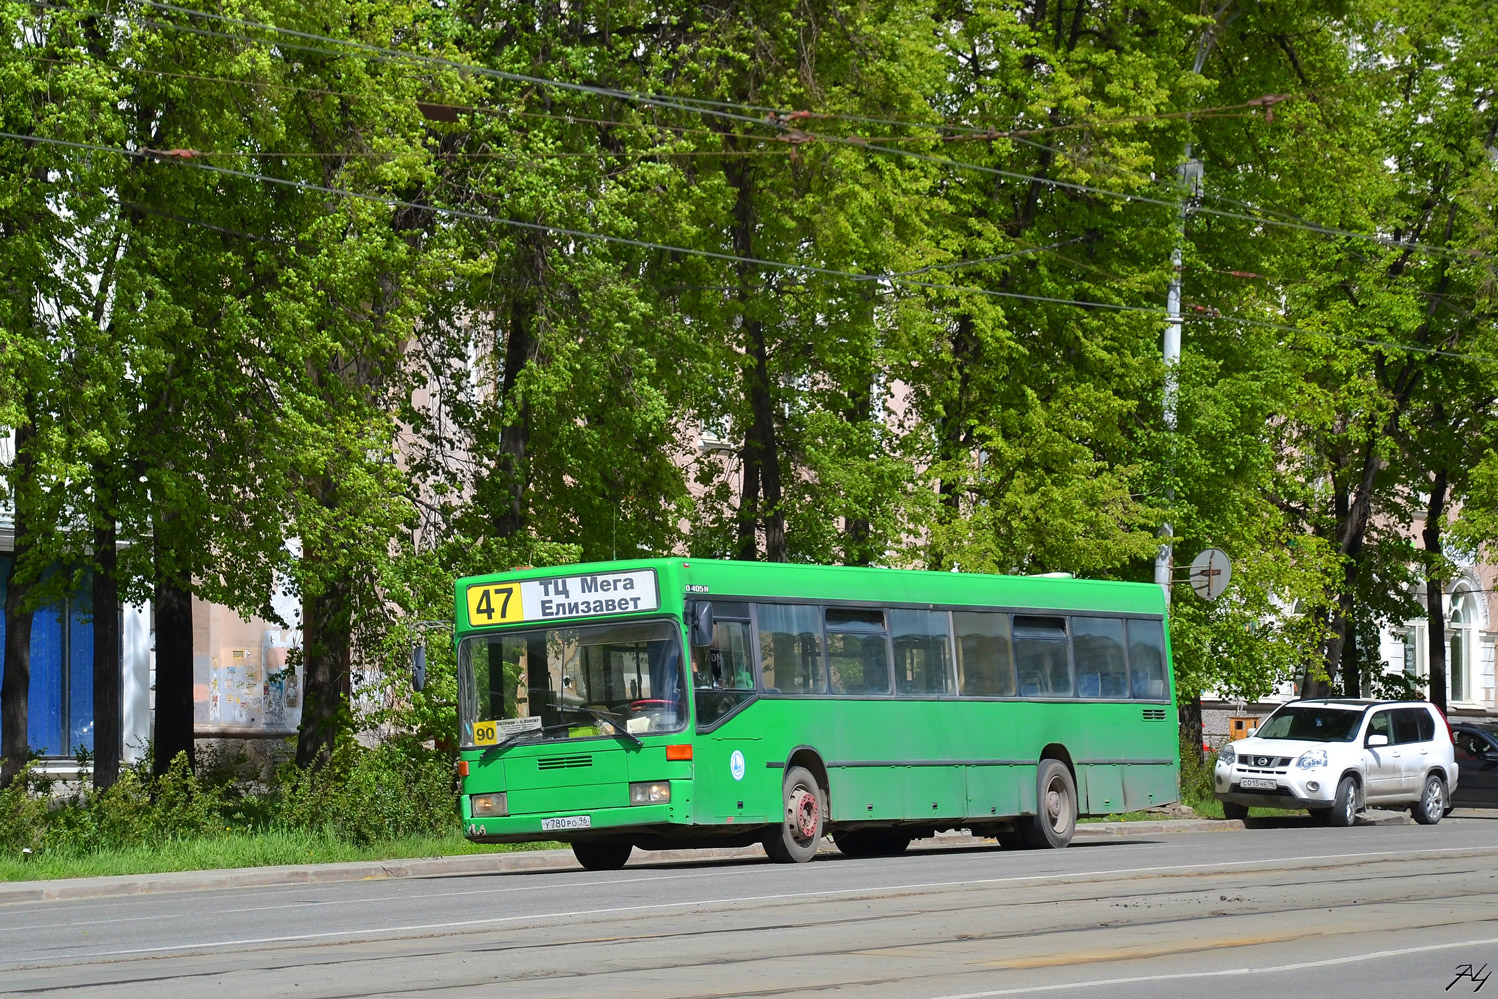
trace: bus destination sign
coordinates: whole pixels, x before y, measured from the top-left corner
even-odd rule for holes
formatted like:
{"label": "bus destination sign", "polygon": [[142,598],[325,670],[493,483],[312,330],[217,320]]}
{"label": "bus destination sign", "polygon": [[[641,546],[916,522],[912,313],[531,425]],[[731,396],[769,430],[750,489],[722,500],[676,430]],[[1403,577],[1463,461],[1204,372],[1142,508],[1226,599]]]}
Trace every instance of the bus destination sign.
{"label": "bus destination sign", "polygon": [[475,627],[587,616],[635,613],[659,609],[659,593],[654,569],[620,572],[606,572],[542,579],[471,585],[466,590],[469,623]]}

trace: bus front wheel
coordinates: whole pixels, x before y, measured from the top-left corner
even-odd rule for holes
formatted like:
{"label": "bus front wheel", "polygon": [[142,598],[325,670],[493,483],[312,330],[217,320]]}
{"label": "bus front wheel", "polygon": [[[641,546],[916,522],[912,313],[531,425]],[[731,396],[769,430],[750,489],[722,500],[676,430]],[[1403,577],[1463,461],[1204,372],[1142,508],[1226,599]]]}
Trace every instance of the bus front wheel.
{"label": "bus front wheel", "polygon": [[1075,832],[1078,815],[1077,793],[1074,780],[1065,765],[1054,759],[1041,760],[1037,776],[1037,814],[1027,817],[1020,822],[1020,832],[1027,846],[1034,848],[1064,848],[1070,843]]}
{"label": "bus front wheel", "polygon": [[632,853],[633,845],[627,841],[611,840],[576,841],[571,846],[576,859],[586,870],[601,871],[618,870],[624,866]]}
{"label": "bus front wheel", "polygon": [[783,783],[783,819],[778,825],[770,827],[763,842],[766,852],[773,861],[781,863],[799,863],[808,861],[815,855],[823,835],[826,809],[826,795],[812,774],[804,768],[794,765],[787,770]]}

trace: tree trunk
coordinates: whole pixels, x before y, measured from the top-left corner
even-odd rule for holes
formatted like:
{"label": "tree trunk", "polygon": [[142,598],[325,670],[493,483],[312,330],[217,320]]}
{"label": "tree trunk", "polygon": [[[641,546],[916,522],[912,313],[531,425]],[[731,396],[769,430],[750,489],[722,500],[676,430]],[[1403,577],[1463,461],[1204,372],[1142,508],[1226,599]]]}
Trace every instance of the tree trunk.
{"label": "tree trunk", "polygon": [[178,753],[186,753],[190,765],[195,766],[193,703],[193,621],[191,592],[163,568],[163,557],[158,540],[158,576],[155,588],[155,626],[156,672],[152,771],[157,777],[165,773]]}
{"label": "tree trunk", "polygon": [[498,474],[503,477],[504,505],[495,510],[494,524],[496,536],[509,538],[521,530],[526,520],[526,496],[529,484],[528,449],[531,426],[531,408],[516,390],[519,377],[538,358],[539,342],[536,326],[539,320],[539,300],[545,272],[545,251],[539,236],[531,236],[522,245],[529,250],[530,258],[523,262],[524,277],[520,287],[513,289],[500,390],[502,408],[508,420],[500,432]]}
{"label": "tree trunk", "polygon": [[[951,344],[956,381],[945,398],[943,415],[937,428],[939,459],[945,467],[952,468],[972,458],[972,439],[969,426],[970,371],[978,364],[980,347],[971,315],[964,314],[958,317]],[[966,478],[949,475],[939,481],[937,485],[942,517],[946,523],[956,522],[961,516],[961,491],[968,486]],[[953,567],[950,553],[933,546],[930,552],[927,569],[945,571]]]}
{"label": "tree trunk", "polygon": [[[112,519],[103,522],[94,530],[95,549],[92,585],[93,637],[94,784],[100,790],[111,787],[118,778],[123,746],[122,666],[117,567],[117,529]],[[99,484],[101,470],[96,465],[94,482]]]}
{"label": "tree trunk", "polygon": [[1361,698],[1361,668],[1357,629],[1350,617],[1346,626],[1346,635],[1341,658],[1342,691],[1344,697]]}
{"label": "tree trunk", "polygon": [[1442,545],[1441,538],[1445,520],[1448,483],[1446,471],[1442,469],[1436,472],[1430,493],[1423,533],[1423,544],[1427,553],[1426,566],[1426,598],[1427,614],[1429,698],[1443,713],[1447,713],[1447,699],[1446,616],[1443,602]]}
{"label": "tree trunk", "polygon": [[[753,455],[753,464],[759,471],[761,505],[757,525],[751,522],[750,529],[762,524],[765,536],[765,561],[784,562],[787,558],[784,515],[782,510],[778,444],[774,419],[774,402],[769,382],[768,355],[762,322],[755,320],[745,323],[749,350],[754,366],[750,384],[752,423],[747,450]],[[745,525],[740,521],[741,539]]]}
{"label": "tree trunk", "polygon": [[33,585],[18,568],[31,549],[31,536],[25,498],[31,487],[30,480],[35,464],[31,446],[35,433],[31,424],[24,421],[16,429],[16,447],[12,481],[14,542],[10,567],[6,575],[6,593],[4,603],[5,636],[3,681],[0,685],[0,788],[8,787],[27,764],[29,753],[30,650],[33,612],[25,607]]}
{"label": "tree trunk", "polygon": [[[751,285],[758,273],[746,264],[738,264],[738,296],[745,353],[751,363],[747,387],[751,420],[744,447],[744,484],[737,517],[738,558],[756,558],[758,531],[764,529],[766,561],[785,562],[787,554],[773,394],[770,382],[768,347],[764,322],[753,315],[760,289]],[[732,160],[724,171],[736,190],[733,237],[735,253],[746,259],[755,255],[753,236],[756,225],[752,171],[746,159]]]}
{"label": "tree trunk", "polygon": [[[351,689],[350,676],[352,614],[350,586],[344,580],[324,584],[323,592],[303,595],[303,635],[304,703],[297,744],[297,764],[301,767],[321,768],[331,761],[340,729],[345,726]],[[315,557],[310,553],[304,553],[304,558]]]}
{"label": "tree trunk", "polygon": [[[1178,701],[1178,718],[1183,766],[1189,762],[1199,765],[1202,761],[1202,748],[1204,740],[1204,731],[1201,698],[1198,695]],[[1187,754],[1194,754],[1194,758],[1189,761],[1185,758]]]}

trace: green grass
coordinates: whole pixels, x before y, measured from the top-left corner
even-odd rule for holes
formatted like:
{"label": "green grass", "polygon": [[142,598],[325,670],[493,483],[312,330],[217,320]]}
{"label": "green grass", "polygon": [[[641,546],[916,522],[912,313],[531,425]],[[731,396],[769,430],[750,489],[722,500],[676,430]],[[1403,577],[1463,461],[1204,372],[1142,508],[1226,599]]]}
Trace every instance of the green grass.
{"label": "green grass", "polygon": [[197,838],[167,841],[156,845],[83,853],[65,852],[33,854],[30,858],[0,857],[0,882],[290,865],[309,865],[356,861],[405,859],[559,848],[557,843],[535,843],[486,846],[470,843],[459,835],[414,837],[357,846],[321,834],[268,832],[253,834],[228,834],[220,838]]}

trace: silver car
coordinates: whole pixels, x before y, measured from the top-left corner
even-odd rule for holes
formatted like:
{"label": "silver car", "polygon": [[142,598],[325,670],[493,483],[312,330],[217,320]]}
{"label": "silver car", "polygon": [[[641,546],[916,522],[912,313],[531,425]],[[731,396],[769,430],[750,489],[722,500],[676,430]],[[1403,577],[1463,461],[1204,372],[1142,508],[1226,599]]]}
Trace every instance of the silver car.
{"label": "silver car", "polygon": [[1458,778],[1450,726],[1435,706],[1423,701],[1392,702],[1340,699],[1292,701],[1275,710],[1249,737],[1227,745],[1220,752],[1214,769],[1214,792],[1228,818],[1246,818],[1249,807],[1302,808],[1333,826],[1350,826],[1365,804],[1410,809],[1417,822],[1434,825],[1447,812]]}

